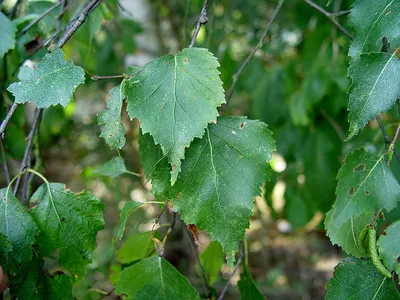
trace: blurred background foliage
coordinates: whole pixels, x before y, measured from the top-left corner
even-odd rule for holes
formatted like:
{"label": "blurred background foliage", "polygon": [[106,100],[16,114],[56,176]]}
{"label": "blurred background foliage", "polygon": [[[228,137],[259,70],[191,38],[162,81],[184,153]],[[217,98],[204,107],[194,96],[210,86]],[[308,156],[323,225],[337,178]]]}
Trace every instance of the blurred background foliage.
{"label": "blurred background foliage", "polygon": [[[334,28],[329,20],[301,0],[286,0],[264,44],[241,75],[226,112],[232,115],[247,115],[268,124],[277,142],[277,150],[271,162],[272,179],[264,183],[262,197],[257,197],[248,237],[251,272],[261,291],[270,299],[320,299],[325,293],[325,286],[342,254],[326,237],[323,224],[324,215],[331,207],[335,197],[336,174],[347,152],[362,145],[375,153],[383,150],[384,142],[377,123],[373,120],[356,138],[344,143],[348,133],[347,110],[349,81],[347,76],[349,40]],[[87,187],[106,204],[106,229],[97,236],[99,246],[94,255],[90,270],[84,280],[75,287],[74,294],[77,299],[113,299],[112,284],[122,268],[152,252],[147,231],[151,228],[161,209],[152,205],[142,206],[130,216],[122,243],[112,247],[112,239],[115,235],[121,207],[129,200],[144,201],[152,200],[151,187],[147,180],[127,174],[114,178],[101,175],[96,169],[118,154],[109,149],[101,137],[96,114],[106,106],[109,90],[119,84],[119,80],[91,80],[91,75],[112,75],[133,72],[151,59],[169,53],[174,53],[188,44],[202,5],[203,0],[106,0],[97,8],[64,48],[67,58],[87,71],[86,84],[78,89],[73,101],[65,108],[59,106],[46,109],[34,147],[34,166],[51,181],[65,183],[75,192]],[[232,85],[232,77],[250,51],[255,47],[277,4],[276,0],[211,0],[208,12],[209,23],[201,28],[196,47],[206,47],[217,56],[225,91]],[[0,62],[1,97],[0,116],[2,120],[14,99],[4,89],[16,80],[20,64],[42,59],[47,50],[40,47],[55,30],[66,25],[84,1],[69,0],[61,22],[56,22],[61,10],[56,9],[17,40],[17,47]],[[12,175],[16,174],[26,146],[25,138],[33,118],[34,106],[20,105],[8,126],[4,142],[4,150]],[[202,283],[197,274],[196,262],[181,223],[179,221],[167,243],[166,257],[201,291]],[[127,142],[120,153],[129,171],[141,172],[137,138],[139,124],[123,113]],[[23,0],[14,21],[20,30],[55,2],[51,1],[31,1]],[[400,117],[396,108],[381,116],[386,128],[391,136]],[[332,13],[351,9],[352,0],[334,0],[326,9]],[[230,273],[225,264],[220,275],[213,279],[215,288],[220,293]],[[206,253],[218,261],[222,259],[218,246],[211,244]],[[239,298],[236,275],[228,296],[233,299]],[[203,252],[210,240],[205,233],[200,233],[199,246]],[[3,1],[3,11],[9,12],[16,1]],[[161,219],[161,223],[169,222],[172,216],[167,212]],[[398,164],[391,164],[397,178],[400,174]],[[337,19],[348,28],[346,15]],[[0,175],[1,187],[6,185],[5,175]],[[324,8],[327,0],[315,1]],[[33,179],[32,190],[41,182]],[[392,215],[400,216],[399,208]]]}

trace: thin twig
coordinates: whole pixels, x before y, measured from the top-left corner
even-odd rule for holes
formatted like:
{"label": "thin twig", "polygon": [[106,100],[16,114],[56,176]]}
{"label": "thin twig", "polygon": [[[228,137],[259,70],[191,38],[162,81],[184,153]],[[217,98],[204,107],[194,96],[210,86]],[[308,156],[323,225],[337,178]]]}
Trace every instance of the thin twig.
{"label": "thin twig", "polygon": [[4,139],[4,132],[6,128],[8,123],[18,106],[18,104],[14,102],[10,109],[9,110],[4,120],[3,121],[0,126],[0,138]]}
{"label": "thin twig", "polygon": [[242,247],[240,249],[240,256],[235,266],[233,271],[228,280],[223,290],[218,298],[218,300],[222,300],[224,298],[225,294],[227,291],[230,285],[232,279],[235,274],[238,270],[242,262],[244,255],[244,253]]}
{"label": "thin twig", "polygon": [[193,47],[199,32],[202,25],[205,25],[208,21],[207,14],[208,0],[204,0],[203,6],[197,22],[196,27],[193,34],[191,41],[189,45],[189,48]]}
{"label": "thin twig", "polygon": [[60,2],[56,3],[52,6],[50,7],[46,10],[40,15],[37,18],[33,20],[28,24],[18,33],[17,37],[21,37],[23,35],[36,24],[50,13],[55,9],[66,1],[67,0],[61,0]]}
{"label": "thin twig", "polygon": [[94,75],[90,77],[93,81],[97,81],[107,79],[122,79],[126,77],[123,75],[112,75],[104,76]]}
{"label": "thin twig", "polygon": [[71,27],[64,31],[63,35],[60,39],[58,43],[58,45],[61,49],[65,44],[72,36],[85,21],[87,17],[92,10],[97,7],[97,5],[102,1],[100,0],[89,0],[84,6],[80,12],[78,17]]}
{"label": "thin twig", "polygon": [[274,21],[284,2],[284,0],[280,0],[270,20],[256,46],[252,51],[247,57],[246,59],[240,67],[238,71],[234,74],[232,78],[233,78],[232,84],[227,94],[226,98],[226,102],[225,106],[220,110],[223,111],[230,100],[230,98],[231,98],[239,77],[252,58],[253,58],[257,51],[264,45],[264,41],[268,33],[271,26]]}
{"label": "thin twig", "polygon": [[10,177],[7,162],[4,148],[3,141],[0,137],[0,146],[1,154],[3,162],[3,167],[5,174],[7,184],[11,183],[10,182]]}
{"label": "thin twig", "polygon": [[[395,135],[389,147],[389,151],[393,151],[394,153],[394,148],[398,139],[400,130],[400,124],[399,124],[396,130]],[[391,155],[390,155],[387,162],[387,166],[390,167],[391,159]]]}
{"label": "thin twig", "polygon": [[204,285],[204,288],[206,292],[206,298],[209,298],[211,294],[211,289],[209,285],[208,286],[208,281],[206,276],[205,271],[201,263],[196,245],[195,246],[194,239],[193,235],[189,230],[185,223],[184,226],[184,227],[186,231],[187,235],[189,241],[193,252],[200,270],[201,277],[203,281]]}
{"label": "thin twig", "polygon": [[[27,145],[25,150],[23,159],[21,164],[20,171],[21,172],[23,171],[30,166],[31,151],[32,149],[33,143],[33,139],[35,135],[36,130],[41,119],[43,110],[38,108],[35,113],[34,122],[33,120],[32,126],[27,138]],[[13,191],[14,195],[16,195],[18,191],[19,185],[21,180],[20,176],[17,180]],[[21,201],[23,201],[22,198]]]}
{"label": "thin twig", "polygon": [[[61,0],[60,1],[61,4],[62,2],[62,6],[60,8],[60,12],[57,18],[57,21],[56,32],[60,32],[62,27],[63,16],[69,5],[68,4],[68,0],[63,1]],[[58,42],[58,36],[56,36],[55,41]]]}
{"label": "thin twig", "polygon": [[312,1],[310,0],[304,0],[305,2],[326,16],[337,28],[351,40],[353,40],[353,38],[351,34],[335,19],[335,14],[333,14],[327,11]]}
{"label": "thin twig", "polygon": [[[390,137],[389,137],[379,116],[379,115],[375,117],[377,121],[381,131],[384,137],[385,143],[388,146],[390,146],[391,142]],[[393,153],[397,160],[399,164],[400,162],[400,157],[398,153],[397,153],[395,149],[393,149]]]}
{"label": "thin twig", "polygon": [[340,140],[343,141],[346,139],[346,136],[343,131],[341,127],[324,109],[321,109],[320,112],[321,114],[328,122],[333,128],[339,137]]}
{"label": "thin twig", "polygon": [[351,13],[351,10],[344,10],[346,11],[341,11],[333,13],[331,13],[331,16],[334,17],[338,17],[347,15]]}
{"label": "thin twig", "polygon": [[131,17],[134,18],[133,14],[124,7],[120,2],[120,1],[117,0],[117,2],[116,0],[117,4],[122,11]]}
{"label": "thin twig", "polygon": [[11,11],[9,15],[9,18],[12,20],[14,17],[18,9],[18,7],[22,1],[23,0],[17,0]]}

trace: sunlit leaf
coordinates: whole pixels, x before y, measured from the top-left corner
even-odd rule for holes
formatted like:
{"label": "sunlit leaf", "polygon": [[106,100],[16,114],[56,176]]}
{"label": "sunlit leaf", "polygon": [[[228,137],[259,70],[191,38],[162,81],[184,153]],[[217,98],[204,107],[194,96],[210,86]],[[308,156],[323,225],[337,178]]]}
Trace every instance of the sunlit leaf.
{"label": "sunlit leaf", "polygon": [[110,160],[106,163],[96,169],[96,173],[97,172],[105,176],[109,176],[113,178],[118,177],[118,176],[123,174],[127,171],[125,165],[123,158],[119,156],[116,156]]}
{"label": "sunlit leaf", "polygon": [[217,60],[207,49],[196,48],[184,49],[176,55],[169,55],[158,58],[145,65],[140,72],[128,80],[124,86],[124,94],[126,95],[128,104],[127,108],[130,118],[139,118],[143,133],[150,133],[154,138],[155,143],[160,145],[169,162],[172,166],[171,177],[172,185],[176,180],[177,176],[181,169],[181,161],[185,156],[185,150],[196,137],[201,138],[209,122],[215,121],[218,114],[216,108],[225,102],[224,94],[218,70],[219,64]]}
{"label": "sunlit leaf", "polygon": [[153,235],[152,230],[147,232],[139,233],[131,235],[128,240],[124,243],[117,253],[117,260],[122,264],[128,264],[133,262],[139,260],[146,258],[155,252],[154,243],[152,239]]}
{"label": "sunlit leaf", "polygon": [[143,204],[144,203],[133,201],[129,201],[131,202],[127,202],[123,207],[120,214],[120,220],[118,229],[116,237],[119,239],[123,239],[122,238],[125,228],[126,223],[129,216],[134,210]]}

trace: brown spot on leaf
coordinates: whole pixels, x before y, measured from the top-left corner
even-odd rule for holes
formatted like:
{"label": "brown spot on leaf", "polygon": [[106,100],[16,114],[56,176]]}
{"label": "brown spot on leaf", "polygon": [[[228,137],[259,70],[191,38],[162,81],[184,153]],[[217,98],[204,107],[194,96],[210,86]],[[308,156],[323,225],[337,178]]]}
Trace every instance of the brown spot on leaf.
{"label": "brown spot on leaf", "polygon": [[182,194],[182,192],[179,192],[176,197],[176,200],[178,200]]}
{"label": "brown spot on leaf", "polygon": [[353,168],[353,172],[361,172],[365,171],[366,167],[364,163],[361,163],[359,164],[355,167]]}
{"label": "brown spot on leaf", "polygon": [[109,137],[113,137],[114,136],[111,132],[108,136]]}
{"label": "brown spot on leaf", "polygon": [[188,91],[186,90],[184,90],[184,94],[188,94]]}
{"label": "brown spot on leaf", "polygon": [[243,158],[243,155],[240,155],[239,157],[240,159]]}
{"label": "brown spot on leaf", "polygon": [[188,63],[188,59],[186,58],[183,59],[184,64],[187,64]]}
{"label": "brown spot on leaf", "polygon": [[66,221],[65,217],[61,217],[60,220],[61,222],[65,222]]}
{"label": "brown spot on leaf", "polygon": [[386,14],[386,16],[392,13],[392,11],[390,9]]}
{"label": "brown spot on leaf", "polygon": [[354,187],[350,187],[348,191],[348,195],[351,196],[353,196],[355,191]]}
{"label": "brown spot on leaf", "polygon": [[240,124],[240,129],[242,130],[246,124],[246,122],[244,122]]}
{"label": "brown spot on leaf", "polygon": [[188,229],[191,233],[194,239],[194,241],[197,247],[201,246],[200,245],[199,236],[199,231],[195,224],[189,224],[187,227]]}
{"label": "brown spot on leaf", "polygon": [[368,190],[366,190],[365,193],[366,196],[369,196],[370,195],[370,191]]}

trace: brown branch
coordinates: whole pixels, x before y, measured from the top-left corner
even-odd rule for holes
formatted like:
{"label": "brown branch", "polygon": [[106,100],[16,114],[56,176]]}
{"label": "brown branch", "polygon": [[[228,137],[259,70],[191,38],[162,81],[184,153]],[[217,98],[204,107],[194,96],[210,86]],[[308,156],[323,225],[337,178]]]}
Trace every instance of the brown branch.
{"label": "brown branch", "polygon": [[310,0],[303,0],[312,7],[314,8],[327,17],[337,28],[351,40],[353,40],[353,38],[351,34],[334,18],[338,15],[331,13],[325,10],[321,7],[312,1]]}
{"label": "brown branch", "polygon": [[247,57],[246,59],[240,67],[238,71],[233,75],[233,79],[232,84],[227,94],[226,98],[226,102],[225,106],[221,109],[222,113],[224,111],[226,106],[230,100],[231,98],[239,77],[252,58],[253,58],[257,51],[264,45],[264,41],[268,33],[271,26],[274,21],[284,2],[284,0],[280,0],[266,28],[265,28],[263,33],[256,46],[252,51]]}
{"label": "brown branch", "polygon": [[3,167],[5,174],[5,176],[7,184],[11,183],[10,182],[10,177],[7,162],[4,148],[3,141],[0,137],[0,146],[1,154],[3,162]]}
{"label": "brown branch", "polygon": [[193,252],[196,259],[196,261],[199,267],[201,276],[200,276],[203,281],[205,292],[206,290],[206,297],[207,299],[210,298],[211,293],[211,289],[209,285],[208,286],[208,281],[206,276],[205,271],[203,267],[199,258],[199,254],[197,248],[195,244],[193,235],[189,230],[186,224],[184,224],[184,227],[187,234],[188,239],[190,243],[192,251]]}
{"label": "brown branch", "polygon": [[190,48],[193,47],[199,32],[202,25],[205,25],[208,21],[207,14],[208,0],[204,0],[203,6],[197,22],[196,27],[193,34],[191,41],[188,47]]}
{"label": "brown branch", "polygon": [[14,102],[10,109],[9,110],[5,118],[1,124],[0,127],[0,138],[4,139],[4,132],[6,128],[8,123],[18,106],[18,104]]}
{"label": "brown branch", "polygon": [[[395,135],[393,139],[393,140],[389,146],[389,151],[393,151],[394,153],[394,148],[398,139],[400,130],[400,124],[399,124],[396,130]],[[390,155],[387,162],[387,166],[390,167],[391,159],[391,155]]]}

